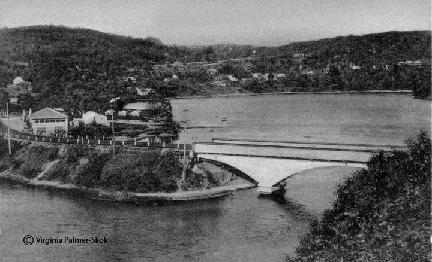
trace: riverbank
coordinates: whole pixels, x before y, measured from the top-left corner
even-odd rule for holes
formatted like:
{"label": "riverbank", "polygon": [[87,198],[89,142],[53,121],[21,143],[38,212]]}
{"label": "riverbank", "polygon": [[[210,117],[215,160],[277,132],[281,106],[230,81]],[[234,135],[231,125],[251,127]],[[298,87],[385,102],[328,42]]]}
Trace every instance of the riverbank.
{"label": "riverbank", "polygon": [[252,184],[241,183],[236,177],[223,170],[208,172],[213,167],[207,167],[197,164],[192,170],[188,170],[183,180],[181,175],[183,167],[177,156],[168,150],[151,149],[135,153],[119,153],[114,156],[105,148],[91,148],[84,145],[57,145],[34,142],[23,142],[12,141],[12,156],[7,155],[7,141],[1,138],[0,149],[0,163],[1,179],[33,187],[44,188],[57,191],[64,191],[91,199],[99,200],[144,203],[153,203],[179,201],[191,201],[216,198],[225,196],[236,190],[253,187]]}
{"label": "riverbank", "polygon": [[278,95],[287,95],[310,94],[413,94],[412,90],[374,90],[358,91],[355,90],[351,91],[332,91],[310,92],[294,92],[290,91],[278,92],[252,93],[239,93],[221,94],[207,95],[185,96],[178,96],[170,99],[182,99],[205,98],[212,98],[235,97],[259,96]]}
{"label": "riverbank", "polygon": [[171,202],[179,202],[203,200],[219,198],[230,195],[234,191],[253,188],[255,186],[253,185],[245,183],[246,184],[227,185],[203,190],[185,191],[181,191],[170,193],[163,192],[149,193],[140,193],[120,191],[109,190],[98,188],[92,188],[82,187],[69,183],[64,184],[57,181],[46,181],[34,179],[29,179],[18,175],[14,175],[10,169],[9,169],[0,173],[0,181],[3,180],[9,182],[16,183],[31,187],[52,190],[69,193],[82,197],[95,200],[119,202],[128,202],[140,204],[162,203]]}

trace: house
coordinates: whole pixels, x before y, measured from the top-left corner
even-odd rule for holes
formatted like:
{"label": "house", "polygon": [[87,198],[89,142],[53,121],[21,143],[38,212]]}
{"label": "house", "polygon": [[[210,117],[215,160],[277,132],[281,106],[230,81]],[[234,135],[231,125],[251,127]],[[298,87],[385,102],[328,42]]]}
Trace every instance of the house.
{"label": "house", "polygon": [[11,97],[9,101],[10,104],[17,104],[18,102],[18,98],[16,97]]}
{"label": "house", "polygon": [[110,104],[114,103],[119,100],[120,100],[120,97],[115,97],[117,98],[113,98],[110,100]]}
{"label": "house", "polygon": [[41,135],[51,135],[64,133],[68,133],[68,116],[62,113],[47,107],[45,108],[30,114],[30,120],[31,124],[34,134]]}
{"label": "house", "polygon": [[88,124],[94,123],[103,125],[108,126],[109,126],[107,118],[107,116],[98,114],[98,113],[92,111],[88,111],[82,115],[81,122]]}
{"label": "house", "polygon": [[309,76],[314,76],[316,73],[312,70],[308,70],[304,73]]}
{"label": "house", "polygon": [[103,114],[108,115],[114,116],[113,115],[115,111],[113,109],[109,109]]}
{"label": "house", "polygon": [[213,78],[217,81],[222,81],[227,77],[224,75],[220,74],[216,76]]}
{"label": "house", "polygon": [[306,56],[305,55],[304,53],[295,53],[291,55],[293,56],[292,57],[294,61],[298,62],[302,62]]}
{"label": "house", "polygon": [[232,75],[228,75],[228,77],[227,77],[229,81],[234,82],[238,81],[238,79]]}
{"label": "house", "polygon": [[8,93],[9,97],[17,97],[22,94],[31,94],[32,90],[32,86],[31,82],[25,81],[24,81],[22,77],[17,77],[13,80],[12,84],[8,84],[5,91]]}
{"label": "house", "polygon": [[255,78],[260,79],[264,76],[262,74],[258,73],[253,73],[252,77]]}
{"label": "house", "polygon": [[123,117],[127,116],[127,114],[128,114],[126,110],[123,110],[118,112],[118,116],[122,116]]}
{"label": "house", "polygon": [[244,84],[250,81],[252,81],[252,78],[241,78],[241,83]]}
{"label": "house", "polygon": [[219,70],[213,68],[209,69],[205,72],[207,72],[207,74],[211,75],[215,75],[219,72],[217,71]]}
{"label": "house", "polygon": [[137,94],[140,96],[146,96],[150,94],[155,92],[155,90],[151,88],[145,88],[143,89],[136,87]]}
{"label": "house", "polygon": [[173,67],[183,67],[184,65],[184,64],[178,61],[175,62],[170,65]]}
{"label": "house", "polygon": [[124,80],[124,82],[126,82],[130,84],[132,83],[136,83],[136,78],[134,77],[128,76],[130,77],[125,77]]}
{"label": "house", "polygon": [[140,110],[149,110],[159,108],[162,106],[162,103],[158,101],[152,100],[148,100],[150,101],[146,101],[134,102],[126,104],[123,108],[123,110],[131,111]]}
{"label": "house", "polygon": [[13,85],[17,85],[25,82],[22,77],[16,77],[13,81],[12,83]]}
{"label": "house", "polygon": [[211,83],[213,84],[212,85],[220,87],[227,87],[227,83],[224,81],[215,81]]}

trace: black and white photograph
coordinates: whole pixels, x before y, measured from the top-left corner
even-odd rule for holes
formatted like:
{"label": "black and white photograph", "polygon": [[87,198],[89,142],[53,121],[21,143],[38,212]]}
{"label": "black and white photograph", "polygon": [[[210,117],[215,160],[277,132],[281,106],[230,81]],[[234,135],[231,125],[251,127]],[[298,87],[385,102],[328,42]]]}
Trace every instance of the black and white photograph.
{"label": "black and white photograph", "polygon": [[149,261],[153,262],[380,262],[427,262],[432,260],[431,207],[431,4],[430,0],[52,0],[0,0],[0,261],[13,262]]}

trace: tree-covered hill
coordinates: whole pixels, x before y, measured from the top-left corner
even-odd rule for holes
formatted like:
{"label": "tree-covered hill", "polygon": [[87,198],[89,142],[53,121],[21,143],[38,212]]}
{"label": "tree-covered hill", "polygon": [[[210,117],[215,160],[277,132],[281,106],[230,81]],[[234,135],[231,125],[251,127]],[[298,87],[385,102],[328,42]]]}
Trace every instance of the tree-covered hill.
{"label": "tree-covered hill", "polygon": [[273,54],[274,55],[300,53],[309,54],[310,57],[318,63],[326,64],[337,57],[341,59],[348,59],[358,65],[377,64],[391,64],[401,61],[422,59],[426,60],[430,60],[431,56],[431,31],[410,31],[402,32],[394,31],[389,32],[361,35],[351,35],[305,42],[296,42],[273,48],[266,48],[260,49],[261,53]]}
{"label": "tree-covered hill", "polygon": [[[68,110],[75,111],[103,109],[110,99],[126,92],[124,78],[133,75],[138,81],[142,81],[150,77],[152,63],[162,63],[171,56],[172,49],[163,45],[156,38],[140,39],[109,34],[87,29],[80,29],[55,26],[33,26],[9,29],[0,29],[0,86],[3,87],[11,83],[16,76],[21,76],[32,83],[34,93],[40,94],[37,99],[28,96],[21,99],[36,107],[43,106],[64,107]],[[176,56],[180,55],[177,50]]]}
{"label": "tree-covered hill", "polygon": [[[349,90],[392,89],[412,89],[416,97],[423,98],[430,97],[430,86],[431,70],[430,66],[431,52],[431,31],[412,31],[408,32],[389,32],[355,36],[351,35],[305,42],[299,42],[277,47],[265,47],[257,49],[257,54],[259,58],[254,62],[254,70],[261,73],[272,73],[279,72],[290,74],[288,82],[284,86],[296,87],[295,91]],[[311,76],[305,77],[305,71],[313,72]],[[410,60],[409,64],[400,65],[399,62],[406,62]],[[271,92],[271,88],[266,88],[264,92]]]}
{"label": "tree-covered hill", "polygon": [[[358,36],[348,36],[314,41],[293,43],[277,47],[257,47],[237,45],[223,45],[190,47],[180,46],[166,46],[155,38],[140,39],[104,33],[93,30],[58,26],[32,26],[7,29],[0,29],[0,108],[4,107],[4,103],[8,98],[6,87],[17,75],[32,83],[32,94],[22,94],[16,110],[31,107],[35,109],[48,106],[53,107],[64,107],[70,114],[90,110],[102,112],[109,106],[108,101],[112,98],[122,95],[130,98],[137,95],[134,87],[153,88],[160,97],[201,93],[203,86],[211,87],[212,76],[206,75],[206,69],[202,68],[196,72],[176,73],[181,78],[177,81],[162,82],[167,77],[153,70],[152,65],[176,62],[213,62],[241,57],[254,56],[253,66],[240,66],[244,72],[237,78],[251,77],[253,72],[268,73],[285,73],[287,77],[277,82],[258,83],[260,92],[287,91],[358,90],[379,89],[414,89],[417,97],[428,97],[430,93],[430,32],[421,31],[407,32],[391,32]],[[422,60],[426,66],[420,67],[406,67],[400,70],[372,70],[368,65],[385,65],[408,60]],[[305,55],[301,62],[302,66],[319,71],[336,63],[343,64],[341,68],[312,76],[306,76],[293,57],[297,52]],[[349,69],[348,63],[362,66],[362,70],[354,71]],[[255,88],[239,86],[239,88],[255,92]],[[133,85],[126,80],[128,76],[133,78]]]}

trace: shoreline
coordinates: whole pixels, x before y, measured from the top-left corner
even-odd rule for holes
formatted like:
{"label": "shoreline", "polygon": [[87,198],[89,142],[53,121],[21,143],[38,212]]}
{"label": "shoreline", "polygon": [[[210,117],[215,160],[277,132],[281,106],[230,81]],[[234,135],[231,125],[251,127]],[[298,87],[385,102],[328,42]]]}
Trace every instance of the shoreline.
{"label": "shoreline", "polygon": [[93,200],[104,201],[144,204],[163,203],[184,202],[215,199],[227,196],[231,194],[235,191],[249,189],[255,187],[254,185],[244,184],[222,186],[208,189],[189,191],[181,191],[170,193],[161,192],[149,193],[142,193],[119,191],[97,188],[92,188],[82,187],[72,184],[63,184],[57,181],[48,181],[24,178],[24,177],[13,174],[10,169],[8,169],[0,173],[0,181],[6,181],[19,184],[26,186],[69,193],[84,198]]}
{"label": "shoreline", "polygon": [[255,93],[238,93],[222,94],[208,95],[186,96],[177,96],[169,99],[172,100],[188,99],[199,98],[222,98],[237,97],[258,96],[279,95],[283,95],[316,94],[337,94],[335,95],[344,94],[413,94],[412,90],[371,90],[359,91],[353,90],[351,91],[332,91],[310,92],[295,92],[289,91],[277,92]]}

